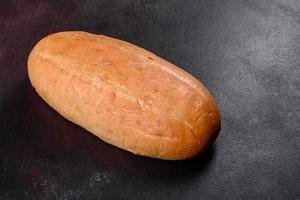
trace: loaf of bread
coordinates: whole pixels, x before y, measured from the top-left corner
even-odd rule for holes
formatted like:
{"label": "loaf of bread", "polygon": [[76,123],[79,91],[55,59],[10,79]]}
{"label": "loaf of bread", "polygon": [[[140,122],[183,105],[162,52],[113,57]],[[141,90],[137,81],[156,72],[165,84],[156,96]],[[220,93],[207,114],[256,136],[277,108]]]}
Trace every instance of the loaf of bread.
{"label": "loaf of bread", "polygon": [[216,104],[210,92],[193,76],[165,60],[146,50],[124,41],[101,35],[97,35],[84,32],[63,32],[52,34],[42,39],[34,48],[30,54],[28,61],[28,73],[32,85],[40,96],[53,108],[60,114],[67,119],[82,127],[106,142],[136,154],[156,158],[171,160],[177,160],[191,158],[202,152],[208,145],[214,141],[220,130],[220,115]]}

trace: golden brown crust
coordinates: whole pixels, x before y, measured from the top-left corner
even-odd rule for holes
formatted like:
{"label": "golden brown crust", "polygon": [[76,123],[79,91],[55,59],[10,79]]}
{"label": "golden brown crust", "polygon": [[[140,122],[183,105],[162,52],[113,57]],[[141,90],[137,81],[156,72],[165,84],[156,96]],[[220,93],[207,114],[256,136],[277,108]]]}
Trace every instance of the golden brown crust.
{"label": "golden brown crust", "polygon": [[44,100],[64,117],[86,129],[103,140],[109,143],[136,154],[157,158],[174,160],[190,158],[203,151],[216,137],[220,128],[220,117],[218,109],[211,94],[201,83],[188,73],[148,51],[126,42],[101,35],[96,35],[84,32],[60,32],[48,36],[40,41],[31,52],[28,61],[28,72],[32,85]]}

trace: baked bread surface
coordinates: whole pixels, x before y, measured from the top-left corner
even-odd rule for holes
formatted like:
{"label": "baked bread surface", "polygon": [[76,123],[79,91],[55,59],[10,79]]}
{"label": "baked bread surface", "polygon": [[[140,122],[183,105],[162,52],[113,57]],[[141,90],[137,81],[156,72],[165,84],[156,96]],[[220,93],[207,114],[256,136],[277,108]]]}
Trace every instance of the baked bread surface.
{"label": "baked bread surface", "polygon": [[165,60],[146,50],[124,41],[101,35],[92,34],[85,32],[75,31],[71,32],[63,32],[52,34],[42,39],[34,48],[30,54],[28,61],[28,73],[32,85],[40,96],[53,108],[65,118],[84,128],[106,142],[136,154],[151,157],[170,160],[187,159],[201,153],[218,135],[220,128],[220,115],[216,104],[211,94],[200,82],[191,75]]}

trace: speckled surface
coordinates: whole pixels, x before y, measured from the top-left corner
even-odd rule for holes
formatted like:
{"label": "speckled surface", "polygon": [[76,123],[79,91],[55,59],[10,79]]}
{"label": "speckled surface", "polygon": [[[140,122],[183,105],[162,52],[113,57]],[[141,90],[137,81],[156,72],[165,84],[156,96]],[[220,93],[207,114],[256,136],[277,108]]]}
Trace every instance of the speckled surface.
{"label": "speckled surface", "polygon": [[[21,0],[0,2],[0,182],[0,199],[207,199],[300,199],[300,107],[300,2],[296,0],[248,0],[158,1],[154,0],[133,1],[30,1]],[[42,101],[30,85],[27,75],[26,63],[29,52],[37,41],[48,34],[66,30],[82,30],[94,33],[100,33],[126,40],[150,50],[188,71],[204,83],[213,93],[219,105],[222,116],[222,131],[214,144],[204,155],[192,160],[175,162],[163,161],[136,156],[107,144],[101,141],[81,128],[64,119]]]}

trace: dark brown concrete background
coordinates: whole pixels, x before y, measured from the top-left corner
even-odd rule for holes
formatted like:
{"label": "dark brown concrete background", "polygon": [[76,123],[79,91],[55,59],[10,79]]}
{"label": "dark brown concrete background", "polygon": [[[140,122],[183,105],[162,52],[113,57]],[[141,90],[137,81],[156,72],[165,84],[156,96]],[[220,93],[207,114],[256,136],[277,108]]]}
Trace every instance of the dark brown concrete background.
{"label": "dark brown concrete background", "polygon": [[[0,199],[183,199],[261,199],[284,200],[300,198],[300,131],[299,127],[300,77],[300,2],[296,0],[212,0],[160,1],[156,0],[98,1],[71,1],[19,0],[19,1],[0,1]],[[152,51],[188,71],[204,83],[213,93],[220,107],[222,118],[222,130],[219,137],[207,153],[194,160],[175,162],[162,161],[136,156],[102,142],[81,128],[65,120],[43,102],[30,85],[27,75],[26,65],[28,54],[38,40],[51,33],[65,30],[82,30],[100,34],[104,34],[129,41]]]}

